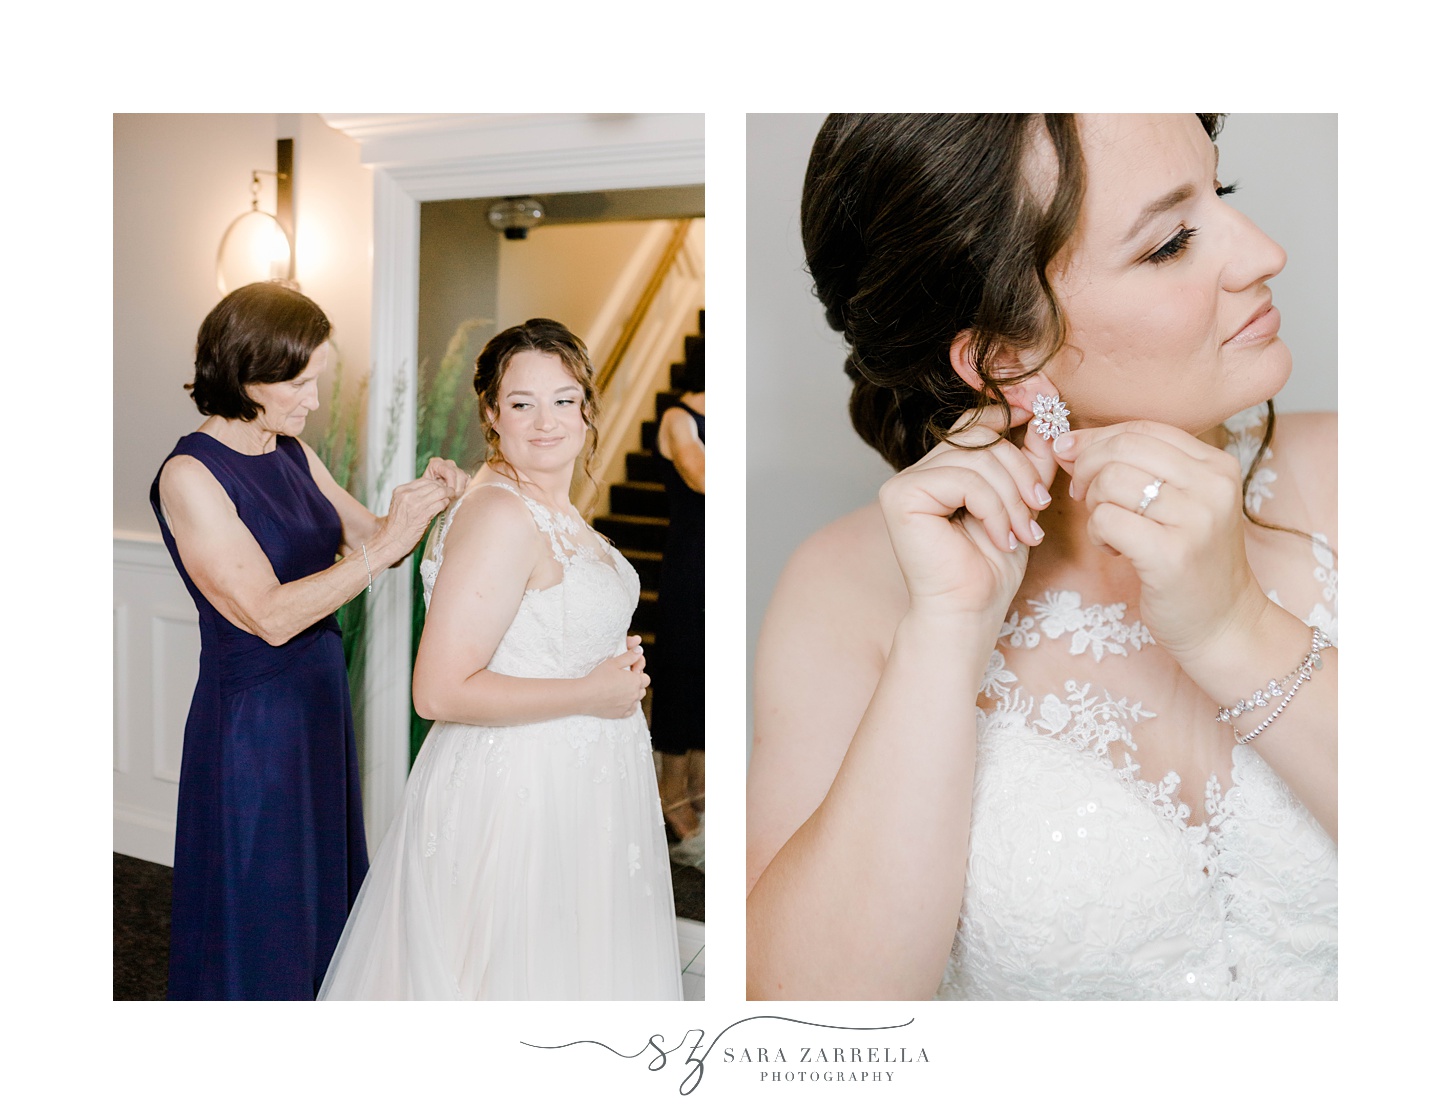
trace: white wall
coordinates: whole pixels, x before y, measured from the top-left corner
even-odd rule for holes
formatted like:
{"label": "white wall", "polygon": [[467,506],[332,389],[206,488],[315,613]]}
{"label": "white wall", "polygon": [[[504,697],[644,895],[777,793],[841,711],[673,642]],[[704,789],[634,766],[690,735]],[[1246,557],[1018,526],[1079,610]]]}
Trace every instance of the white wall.
{"label": "white wall", "polygon": [[[845,350],[841,337],[827,326],[805,270],[799,228],[800,189],[810,149],[823,114],[755,114],[747,120],[747,250],[748,644],[752,662],[760,623],[781,568],[795,547],[817,528],[874,498],[877,488],[891,471],[853,432],[847,413],[849,382],[843,370]],[[1285,321],[1280,333],[1295,355],[1295,373],[1276,403],[1284,411],[1337,409],[1337,128],[1335,115],[1233,115],[1228,117],[1220,139],[1222,181],[1241,184],[1233,202],[1286,248],[1290,264],[1272,284]]]}
{"label": "white wall", "polygon": [[[638,245],[650,233],[655,221],[625,221],[593,224],[574,224],[538,227],[522,241],[500,240],[498,266],[499,270],[498,319],[501,330],[535,316],[551,317],[584,338]],[[590,351],[597,367],[608,352]]]}
{"label": "white wall", "polygon": [[[277,120],[274,115],[123,115],[114,116],[113,204],[114,208],[113,500],[115,529],[160,537],[146,494],[160,464],[179,437],[195,428],[201,419],[182,385],[190,381],[197,328],[220,296],[215,281],[215,253],[229,223],[249,207],[251,170],[276,167]],[[265,180],[261,206],[273,208],[274,184]]]}
{"label": "white wall", "polygon": [[[370,371],[372,252],[372,172],[361,163],[358,143],[327,126],[317,114],[278,116],[279,137],[294,137],[294,210],[296,225],[296,276],[302,290],[322,307],[334,326],[333,337],[339,351],[346,392],[357,390]],[[321,408],[309,419],[310,433],[320,436],[327,420],[332,382],[320,383]]]}
{"label": "white wall", "polygon": [[[202,419],[182,385],[190,381],[197,328],[221,296],[215,282],[215,252],[230,221],[250,207],[252,169],[275,169],[277,138],[294,138],[294,195],[298,282],[331,318],[348,377],[363,375],[369,367],[371,224],[371,174],[360,163],[357,143],[326,126],[316,115],[117,114],[114,118],[113,200],[114,204],[114,529],[160,538],[146,494],[160,464],[180,436],[196,428]],[[261,208],[275,209],[275,179],[263,176]],[[319,429],[327,414],[321,410],[311,421]]]}

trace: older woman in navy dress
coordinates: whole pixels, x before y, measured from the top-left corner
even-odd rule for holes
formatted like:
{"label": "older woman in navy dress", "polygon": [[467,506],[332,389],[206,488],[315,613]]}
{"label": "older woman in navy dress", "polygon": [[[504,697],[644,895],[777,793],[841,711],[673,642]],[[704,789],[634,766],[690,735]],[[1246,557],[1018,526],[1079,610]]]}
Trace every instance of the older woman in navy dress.
{"label": "older woman in navy dress", "polygon": [[230,293],[210,313],[199,330],[194,382],[186,385],[206,421],[178,442],[151,487],[151,501],[170,553],[198,609],[202,644],[198,682],[186,726],[177,819],[168,997],[175,999],[313,999],[367,867],[348,686],[336,609],[371,585],[374,576],[411,553],[431,519],[468,480],[451,462],[432,460],[424,476],[395,489],[387,517],[375,516],[342,489],[299,435],[318,402],[318,378],[327,366],[331,325],[308,297],[277,284],[258,283]]}

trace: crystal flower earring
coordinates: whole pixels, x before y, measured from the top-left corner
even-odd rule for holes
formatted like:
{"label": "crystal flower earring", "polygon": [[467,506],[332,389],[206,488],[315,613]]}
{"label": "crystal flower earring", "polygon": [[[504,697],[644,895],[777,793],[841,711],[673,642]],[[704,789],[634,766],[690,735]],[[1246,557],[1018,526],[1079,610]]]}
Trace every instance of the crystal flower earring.
{"label": "crystal flower earring", "polygon": [[1033,405],[1033,412],[1035,419],[1032,424],[1034,431],[1040,434],[1045,440],[1054,441],[1069,429],[1069,410],[1058,395],[1047,396],[1038,394]]}

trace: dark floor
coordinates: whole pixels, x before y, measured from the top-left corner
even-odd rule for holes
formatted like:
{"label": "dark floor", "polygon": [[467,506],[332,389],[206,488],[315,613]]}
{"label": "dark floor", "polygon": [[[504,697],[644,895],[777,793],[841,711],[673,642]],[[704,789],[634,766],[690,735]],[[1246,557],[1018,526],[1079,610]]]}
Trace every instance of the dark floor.
{"label": "dark floor", "polygon": [[[158,1000],[165,999],[171,895],[171,868],[113,853],[113,999],[118,1000]],[[677,916],[704,922],[704,873],[698,869],[671,863]]]}
{"label": "dark floor", "polygon": [[167,959],[171,896],[171,868],[113,853],[113,999],[118,1000],[164,1000],[167,982]]}
{"label": "dark floor", "polygon": [[[703,869],[679,864],[672,861],[671,868],[676,916],[705,923],[705,877]],[[676,843],[667,824],[667,838],[672,848]]]}

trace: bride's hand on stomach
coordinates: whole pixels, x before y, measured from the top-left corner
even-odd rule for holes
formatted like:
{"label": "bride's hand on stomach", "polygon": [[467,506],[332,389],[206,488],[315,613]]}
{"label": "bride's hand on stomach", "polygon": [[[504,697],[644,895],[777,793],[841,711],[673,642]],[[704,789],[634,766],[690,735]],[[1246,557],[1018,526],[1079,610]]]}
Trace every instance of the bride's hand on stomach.
{"label": "bride's hand on stomach", "polygon": [[995,410],[988,410],[978,423],[962,431],[968,415],[957,426],[960,431],[883,484],[878,497],[895,557],[902,572],[913,611],[948,616],[988,616],[993,634],[1023,579],[1029,549],[1043,539],[1035,517],[1048,503],[1048,490],[1058,467],[1045,440],[1029,434],[1022,449],[1000,435],[1001,419]]}
{"label": "bride's hand on stomach", "polygon": [[[1249,565],[1244,540],[1240,465],[1236,458],[1174,427],[1149,421],[1134,421],[1110,426],[1076,430],[1060,438],[1053,452],[1072,479],[1070,496],[1084,501],[1089,512],[1088,537],[1093,543],[1123,556],[1132,563],[1142,585],[1141,615],[1157,642],[1188,669],[1233,631],[1254,626],[1268,602]],[[1162,480],[1155,497],[1141,513],[1147,487]]]}
{"label": "bride's hand on stomach", "polygon": [[639,636],[629,636],[625,653],[604,660],[587,675],[586,680],[590,687],[591,706],[586,713],[603,718],[626,718],[638,708],[651,679],[645,672],[645,660]]}

